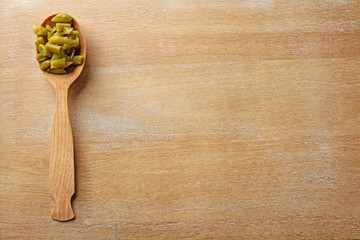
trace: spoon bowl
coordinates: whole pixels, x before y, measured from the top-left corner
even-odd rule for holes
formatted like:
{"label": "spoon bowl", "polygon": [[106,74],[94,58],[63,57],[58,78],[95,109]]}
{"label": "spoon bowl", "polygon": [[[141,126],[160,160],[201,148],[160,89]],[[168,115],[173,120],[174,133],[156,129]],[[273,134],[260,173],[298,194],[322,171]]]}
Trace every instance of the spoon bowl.
{"label": "spoon bowl", "polygon": [[[50,188],[50,192],[54,200],[55,206],[52,214],[52,218],[58,221],[68,221],[75,218],[71,203],[71,199],[75,191],[75,180],[74,157],[73,139],[68,109],[68,89],[81,73],[84,68],[86,57],[86,41],[82,30],[77,21],[73,18],[73,27],[79,32],[80,46],[80,55],[84,55],[84,62],[80,65],[76,66],[71,72],[64,74],[54,74],[44,71],[42,72],[54,87],[56,91],[56,109],[51,134],[51,143],[49,171]],[[49,16],[40,24],[45,27],[47,25],[53,26],[56,24],[51,22],[51,20],[57,13]]]}
{"label": "spoon bowl", "polygon": [[[56,82],[60,82],[62,83],[66,82],[70,86],[78,77],[81,73],[85,65],[86,59],[86,43],[84,34],[81,28],[79,23],[73,18],[73,27],[79,32],[80,46],[80,55],[84,55],[84,60],[83,64],[77,66],[70,72],[66,74],[55,74],[49,73],[46,71],[42,71],[45,76],[51,83],[53,86]],[[51,20],[54,16],[58,14],[58,12],[47,17],[41,24],[44,28],[46,25],[50,25],[51,27],[55,26],[56,23],[51,22]]]}

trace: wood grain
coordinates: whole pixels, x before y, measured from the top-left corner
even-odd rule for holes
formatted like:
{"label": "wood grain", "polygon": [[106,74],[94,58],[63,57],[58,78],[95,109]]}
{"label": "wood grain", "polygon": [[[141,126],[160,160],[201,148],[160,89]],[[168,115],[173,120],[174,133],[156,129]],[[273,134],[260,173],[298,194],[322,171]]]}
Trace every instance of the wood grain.
{"label": "wood grain", "polygon": [[[0,4],[0,47],[2,54],[0,69],[1,130],[0,147],[0,239],[7,239],[100,239],[356,239],[360,238],[360,20],[360,2],[352,0],[256,1],[172,1],[76,1],[67,9],[62,1],[5,1]],[[82,27],[87,41],[87,63],[83,73],[69,90],[69,109],[75,146],[76,196],[73,202],[76,220],[64,223],[56,222],[49,217],[53,207],[48,182],[50,132],[55,108],[55,92],[38,68],[33,49],[32,24],[41,22],[47,15],[60,11],[66,12],[75,17]]]}
{"label": "wood grain", "polygon": [[50,192],[54,200],[54,209],[52,214],[52,218],[59,221],[67,221],[72,219],[75,217],[71,203],[71,198],[75,192],[74,153],[73,139],[71,125],[68,110],[68,102],[67,100],[68,96],[69,84],[65,84],[60,82],[54,83],[57,98],[55,115],[51,133],[51,143],[49,165],[49,170]]}

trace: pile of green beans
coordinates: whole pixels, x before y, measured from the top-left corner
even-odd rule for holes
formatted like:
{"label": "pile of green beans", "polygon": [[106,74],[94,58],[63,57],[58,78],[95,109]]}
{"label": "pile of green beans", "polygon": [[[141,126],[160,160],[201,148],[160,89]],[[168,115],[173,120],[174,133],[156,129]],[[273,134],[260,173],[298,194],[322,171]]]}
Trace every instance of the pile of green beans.
{"label": "pile of green beans", "polygon": [[36,58],[39,63],[40,69],[52,73],[59,74],[71,72],[71,66],[81,65],[84,61],[84,56],[78,55],[80,49],[79,32],[72,27],[72,17],[65,13],[59,13],[51,19],[52,25],[54,26],[46,25],[46,27],[39,25],[33,25],[33,30],[37,37],[35,41],[37,52]]}

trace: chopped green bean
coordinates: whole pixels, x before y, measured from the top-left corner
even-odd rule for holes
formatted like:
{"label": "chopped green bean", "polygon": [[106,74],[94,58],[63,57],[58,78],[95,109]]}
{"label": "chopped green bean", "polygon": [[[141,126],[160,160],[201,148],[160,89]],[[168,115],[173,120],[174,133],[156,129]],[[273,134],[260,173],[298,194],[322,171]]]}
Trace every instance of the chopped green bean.
{"label": "chopped green bean", "polygon": [[48,42],[45,46],[48,51],[58,54],[60,54],[62,49],[62,46],[61,46]]}
{"label": "chopped green bean", "polygon": [[41,62],[40,63],[39,65],[41,70],[43,70],[47,69],[50,65],[50,63],[51,65],[50,60],[46,60]]}
{"label": "chopped green bean", "polygon": [[59,59],[63,57],[61,54],[58,54],[54,53],[51,58],[51,60]]}
{"label": "chopped green bean", "polygon": [[73,64],[73,62],[71,61],[66,61],[65,64],[65,68]]}
{"label": "chopped green bean", "polygon": [[52,55],[52,53],[46,49],[45,45],[41,44],[39,44],[38,48],[38,52],[39,51],[41,55],[49,57],[53,56]]}
{"label": "chopped green bean", "polygon": [[65,27],[64,28],[63,33],[66,34],[70,34],[72,32],[73,28]]}
{"label": "chopped green bean", "polygon": [[75,37],[79,36],[79,32],[76,30],[72,30],[70,33],[70,35],[75,36]]}
{"label": "chopped green bean", "polygon": [[60,13],[58,14],[54,17],[53,17],[51,21],[53,22],[60,23],[68,23],[72,21],[72,17],[65,13]]}
{"label": "chopped green bean", "polygon": [[67,73],[65,69],[63,68],[49,68],[51,69],[47,69],[47,72],[56,74],[60,74]]}
{"label": "chopped green bean", "polygon": [[35,44],[37,49],[39,45],[39,44],[43,44],[43,46],[46,42],[46,40],[42,37],[37,37],[35,40]]}
{"label": "chopped green bean", "polygon": [[72,24],[66,23],[56,23],[56,30],[57,32],[61,32],[65,29],[63,28],[71,28],[70,32],[72,30],[71,25]]}
{"label": "chopped green bean", "polygon": [[75,53],[75,49],[73,48],[72,47],[70,55],[70,59],[73,59]]}
{"label": "chopped green bean", "polygon": [[76,47],[79,45],[79,39],[77,36],[76,39],[73,40],[73,42],[67,43],[64,44],[63,47],[64,50],[71,48]]}
{"label": "chopped green bean", "polygon": [[75,55],[73,58],[73,65],[80,65],[82,64],[84,60],[84,56],[80,55]]}
{"label": "chopped green bean", "polygon": [[37,62],[41,62],[49,58],[49,57],[41,55],[42,54],[37,54],[36,59],[39,61]]}
{"label": "chopped green bean", "polygon": [[53,31],[47,31],[47,39],[48,39],[53,36],[54,32],[53,34]]}
{"label": "chopped green bean", "polygon": [[51,68],[64,68],[66,64],[65,65],[66,60],[65,62],[65,57],[63,57],[63,58],[51,60]]}
{"label": "chopped green bean", "polygon": [[45,28],[43,26],[39,25],[40,26],[33,25],[33,29],[34,33],[38,36],[42,36],[47,37],[47,32]]}

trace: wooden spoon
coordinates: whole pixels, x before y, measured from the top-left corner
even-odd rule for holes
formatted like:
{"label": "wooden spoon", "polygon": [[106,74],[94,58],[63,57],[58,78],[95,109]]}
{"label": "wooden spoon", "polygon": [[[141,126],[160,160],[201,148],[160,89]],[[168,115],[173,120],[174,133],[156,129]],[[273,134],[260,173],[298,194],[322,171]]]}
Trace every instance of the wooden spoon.
{"label": "wooden spoon", "polygon": [[[71,203],[71,199],[75,191],[74,158],[73,140],[71,126],[68,111],[68,104],[67,102],[68,90],[71,84],[75,81],[82,71],[84,67],[86,59],[86,44],[83,32],[77,21],[73,18],[73,28],[79,31],[80,45],[80,55],[84,55],[84,61],[82,65],[76,66],[72,72],[65,74],[53,74],[43,71],[45,76],[55,88],[57,97],[56,106],[56,110],[53,124],[51,132],[51,142],[50,165],[49,175],[50,181],[50,191],[55,202],[55,207],[52,214],[52,218],[59,221],[67,221],[75,218]],[[49,16],[40,24],[45,27],[47,25],[53,26],[55,24],[50,21],[57,13]]]}

